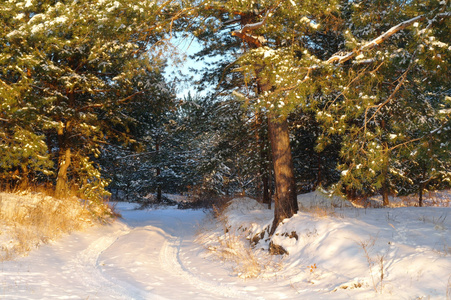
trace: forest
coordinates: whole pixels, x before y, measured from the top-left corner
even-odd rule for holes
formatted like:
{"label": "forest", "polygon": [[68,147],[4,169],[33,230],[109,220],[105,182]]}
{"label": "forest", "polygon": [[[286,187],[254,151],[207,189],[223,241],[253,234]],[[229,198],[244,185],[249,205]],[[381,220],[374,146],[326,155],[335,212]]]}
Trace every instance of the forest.
{"label": "forest", "polygon": [[[383,195],[383,205],[389,205],[389,195],[417,195],[419,207],[426,191],[450,188],[451,181],[451,13],[449,0],[388,1],[384,0],[288,0],[185,0],[181,1],[131,0],[7,0],[0,5],[0,190],[19,190],[40,186],[52,191],[59,198],[73,193],[82,198],[100,201],[109,197],[129,201],[165,201],[164,193],[185,194],[200,200],[244,194],[275,207],[272,233],[283,219],[290,217],[299,210],[295,195],[319,189],[351,199],[364,199],[376,194]],[[171,82],[164,76],[169,60],[181,66],[187,61],[176,44],[182,40],[195,41],[202,46],[191,58],[197,61],[199,79],[194,82],[185,76]],[[182,98],[177,96],[177,88],[186,83],[196,91]]]}

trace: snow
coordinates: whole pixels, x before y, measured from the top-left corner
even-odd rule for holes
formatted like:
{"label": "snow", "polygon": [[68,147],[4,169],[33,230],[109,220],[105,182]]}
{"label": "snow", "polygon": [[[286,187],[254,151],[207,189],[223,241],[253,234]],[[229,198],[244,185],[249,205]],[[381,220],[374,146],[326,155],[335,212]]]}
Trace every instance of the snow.
{"label": "snow", "polygon": [[[231,261],[222,261],[217,258],[222,242],[235,240],[236,244],[228,243],[229,252],[239,254],[234,246],[239,244],[248,245],[246,238],[262,232],[270,226],[273,212],[251,198],[236,199],[222,211],[220,223],[208,213],[198,210],[178,210],[174,208],[139,210],[137,204],[117,203],[115,207],[124,217],[109,225],[94,227],[64,237],[31,252],[29,256],[2,262],[0,277],[0,298],[5,299],[247,299],[444,299],[451,294],[451,229],[450,207],[409,207],[374,209],[356,208],[338,197],[330,199],[318,193],[299,195],[300,212],[280,225],[273,238],[273,242],[283,247],[290,255],[268,255],[267,235],[258,241],[247,257],[261,267],[256,269],[254,278],[243,276]],[[449,201],[449,192],[444,197]]]}

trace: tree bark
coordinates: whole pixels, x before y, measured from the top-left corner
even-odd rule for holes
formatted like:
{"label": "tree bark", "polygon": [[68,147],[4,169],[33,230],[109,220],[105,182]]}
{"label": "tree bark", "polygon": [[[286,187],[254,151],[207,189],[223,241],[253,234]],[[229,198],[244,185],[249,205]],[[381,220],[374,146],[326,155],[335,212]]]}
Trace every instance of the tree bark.
{"label": "tree bark", "polygon": [[267,204],[269,209],[271,208],[271,200],[269,186],[269,176],[268,172],[270,172],[268,161],[267,138],[264,137],[266,133],[262,125],[262,119],[261,114],[257,110],[256,115],[256,138],[259,149],[260,155],[260,163],[259,178],[260,180],[258,186],[259,193],[261,190],[262,203]]}
{"label": "tree bark", "polygon": [[287,118],[283,116],[277,118],[273,115],[269,115],[268,120],[268,128],[271,145],[274,170],[274,176],[276,188],[275,207],[274,220],[271,228],[270,235],[274,234],[275,230],[282,220],[289,218],[296,214],[299,208],[297,202],[293,163],[290,144]]}
{"label": "tree bark", "polygon": [[[156,191],[157,195],[157,202],[160,203],[161,203],[162,199],[162,194],[160,178],[161,172],[161,168],[158,166],[157,165],[156,171],[157,187]],[[157,136],[156,143],[156,148],[157,164],[161,163],[160,162],[159,154],[160,152],[160,140],[159,136]]]}
{"label": "tree bark", "polygon": [[[389,199],[388,197],[390,192],[389,169],[390,151],[387,142],[384,142],[384,146],[383,144],[384,149],[383,153],[384,157],[383,162],[382,177],[383,175],[382,182],[382,190],[383,206],[385,207],[389,205]],[[381,120],[381,125],[383,130],[385,131],[386,129],[386,122],[383,120]]]}
{"label": "tree bark", "polygon": [[[294,215],[298,210],[296,195],[294,172],[289,136],[288,124],[286,116],[280,116],[276,111],[268,114],[268,130],[272,153],[272,160],[276,190],[274,220],[270,231],[270,235],[274,234],[277,227],[281,221]],[[266,18],[269,14],[269,12],[261,22],[257,22],[258,16],[253,13],[249,13],[241,17],[242,30],[233,31],[231,35],[239,37],[242,41],[247,43],[250,48],[257,48],[262,46],[260,39],[248,33],[250,33],[264,25]],[[260,65],[256,64],[257,95],[271,90],[273,87],[271,82],[267,76],[261,72],[264,68],[271,66]]]}
{"label": "tree bark", "polygon": [[69,121],[65,124],[61,122],[57,132],[58,136],[59,158],[58,162],[59,166],[55,190],[55,195],[58,199],[67,196],[68,192],[68,178],[67,174],[71,161],[72,155],[70,147],[68,140],[68,134],[71,125]]}
{"label": "tree bark", "polygon": [[29,186],[29,171],[26,163],[22,163],[21,167],[22,171],[22,175],[20,181],[19,187],[24,190],[26,190]]}
{"label": "tree bark", "polygon": [[60,152],[59,163],[59,167],[55,191],[55,196],[58,198],[63,198],[67,195],[68,191],[68,179],[67,172],[71,162],[71,152],[70,148],[65,148],[67,149],[61,149]]}
{"label": "tree bark", "polygon": [[320,153],[318,154],[317,165],[318,169],[316,181],[313,186],[313,190],[316,190],[318,186],[320,186],[322,182],[322,171],[321,173],[322,167],[322,162],[321,155]]}
{"label": "tree bark", "polygon": [[419,207],[422,207],[423,205],[423,192],[426,186],[426,172],[424,168],[421,175],[421,179],[419,185],[419,192],[418,190],[419,198]]}
{"label": "tree bark", "polygon": [[262,177],[263,189],[262,202],[265,204],[267,204],[269,209],[271,208],[271,201],[269,183],[269,178],[268,174],[264,173]]}
{"label": "tree bark", "polygon": [[389,197],[388,199],[389,193],[389,187],[388,180],[389,179],[385,178],[382,184],[382,190],[383,206],[385,207],[389,205]]}
{"label": "tree bark", "polygon": [[423,205],[423,194],[424,184],[422,183],[420,183],[419,188],[419,207],[422,207]]}

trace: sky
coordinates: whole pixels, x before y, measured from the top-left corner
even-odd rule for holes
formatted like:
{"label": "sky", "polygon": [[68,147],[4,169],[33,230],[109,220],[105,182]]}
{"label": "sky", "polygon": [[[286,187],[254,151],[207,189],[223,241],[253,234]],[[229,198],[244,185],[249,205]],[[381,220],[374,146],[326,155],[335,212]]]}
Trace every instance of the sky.
{"label": "sky", "polygon": [[[189,56],[193,55],[201,49],[201,45],[193,38],[188,37],[186,38],[173,38],[172,42],[178,50],[182,57],[182,62],[175,63],[173,59],[169,59],[168,65],[165,71],[165,78],[171,83],[174,79],[185,80],[187,79],[190,81],[186,82],[179,82],[177,85],[177,97],[182,99],[186,97],[190,93],[193,95],[198,94],[193,83],[196,80],[200,79],[200,76],[195,74],[189,70],[192,68],[198,68],[204,66],[204,63],[200,62],[196,62],[194,59],[190,59]],[[193,80],[189,80],[191,78]]]}

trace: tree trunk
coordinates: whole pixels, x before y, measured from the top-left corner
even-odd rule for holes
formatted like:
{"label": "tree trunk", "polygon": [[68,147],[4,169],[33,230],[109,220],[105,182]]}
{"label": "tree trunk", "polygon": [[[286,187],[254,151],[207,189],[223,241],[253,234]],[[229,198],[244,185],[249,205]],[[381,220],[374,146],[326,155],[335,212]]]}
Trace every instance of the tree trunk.
{"label": "tree trunk", "polygon": [[68,195],[68,177],[67,175],[68,169],[71,163],[71,150],[68,141],[67,137],[70,130],[70,121],[65,124],[61,123],[57,133],[58,135],[59,159],[58,161],[59,165],[58,164],[59,169],[58,170],[56,186],[55,191],[55,196],[58,198],[62,198]]}
{"label": "tree trunk", "polygon": [[[156,192],[157,194],[157,202],[160,203],[161,203],[162,199],[162,193],[160,180],[161,170],[161,169],[158,165],[156,169],[157,188]],[[159,154],[160,150],[160,141],[159,136],[157,136],[156,143],[156,150],[157,164],[161,163],[160,162]]]}
{"label": "tree trunk", "polygon": [[287,117],[281,117],[277,118],[273,115],[269,115],[268,120],[268,128],[271,145],[274,171],[274,176],[276,188],[275,207],[274,219],[270,233],[272,235],[281,221],[292,216],[298,212],[298,205],[296,197],[296,193],[293,164],[289,136]]}
{"label": "tree trunk", "polygon": [[426,172],[424,168],[421,175],[421,180],[419,184],[419,189],[418,193],[419,195],[419,207],[422,207],[423,205],[423,192],[426,186]]}
{"label": "tree trunk", "polygon": [[257,110],[256,115],[256,138],[259,149],[260,155],[260,163],[259,178],[260,180],[258,184],[258,190],[262,192],[261,194],[262,198],[262,203],[267,204],[269,209],[271,207],[271,200],[269,188],[269,175],[268,173],[270,170],[268,162],[269,158],[268,159],[267,142],[267,138],[265,138],[265,131],[262,125],[262,118],[261,114]]}
{"label": "tree trunk", "polygon": [[26,163],[23,163],[21,166],[22,171],[22,175],[20,180],[20,184],[19,185],[20,189],[26,190],[29,186],[29,171]]}
{"label": "tree trunk", "polygon": [[[383,180],[382,184],[382,188],[383,206],[385,207],[389,205],[389,199],[388,197],[390,192],[389,171],[389,157],[390,151],[387,143],[384,143],[384,164],[382,172],[383,172],[382,176],[383,176],[382,180]],[[385,131],[385,122],[380,122],[382,123],[382,127]]]}
{"label": "tree trunk", "polygon": [[274,194],[274,188],[272,183],[273,181],[273,166],[271,162],[270,164],[268,164],[267,176],[268,190],[268,197],[269,197],[268,201],[269,201],[268,205],[268,209],[271,209],[272,203],[272,197]]}
{"label": "tree trunk", "polygon": [[386,177],[382,184],[382,191],[383,205],[384,207],[389,205],[389,197],[388,199],[389,193],[389,187],[388,180]]}
{"label": "tree trunk", "polygon": [[322,167],[322,162],[321,155],[322,154],[318,153],[318,158],[317,162],[318,170],[317,175],[317,179],[313,186],[313,190],[316,190],[318,186],[320,186],[322,182],[322,171],[321,173]]}
{"label": "tree trunk", "polygon": [[421,182],[419,186],[419,207],[422,207],[423,205],[423,194],[424,184]]}
{"label": "tree trunk", "polygon": [[269,186],[269,178],[268,174],[264,173],[262,177],[263,189],[262,203],[267,204],[269,209],[271,208],[271,200]]}
{"label": "tree trunk", "polygon": [[68,180],[67,171],[70,165],[71,161],[71,152],[70,148],[66,148],[68,149],[61,149],[60,152],[59,163],[59,167],[55,191],[55,196],[58,198],[63,198],[67,195],[68,191]]}
{"label": "tree trunk", "polygon": [[[296,195],[294,171],[289,136],[288,124],[286,116],[281,116],[273,112],[268,115],[268,130],[272,153],[272,161],[274,172],[275,187],[276,191],[274,219],[270,233],[272,235],[281,221],[294,215],[298,210]],[[263,65],[256,64],[255,67],[257,86],[257,94],[264,93],[270,91],[273,87],[271,82],[267,75],[262,74],[263,68],[273,68],[273,66],[263,64]],[[234,31],[231,34],[240,38],[252,48],[254,49],[262,46],[260,39],[242,32]],[[252,13],[240,17],[242,28],[249,24],[255,23],[257,14]],[[250,29],[250,32],[259,28],[260,25]]]}

